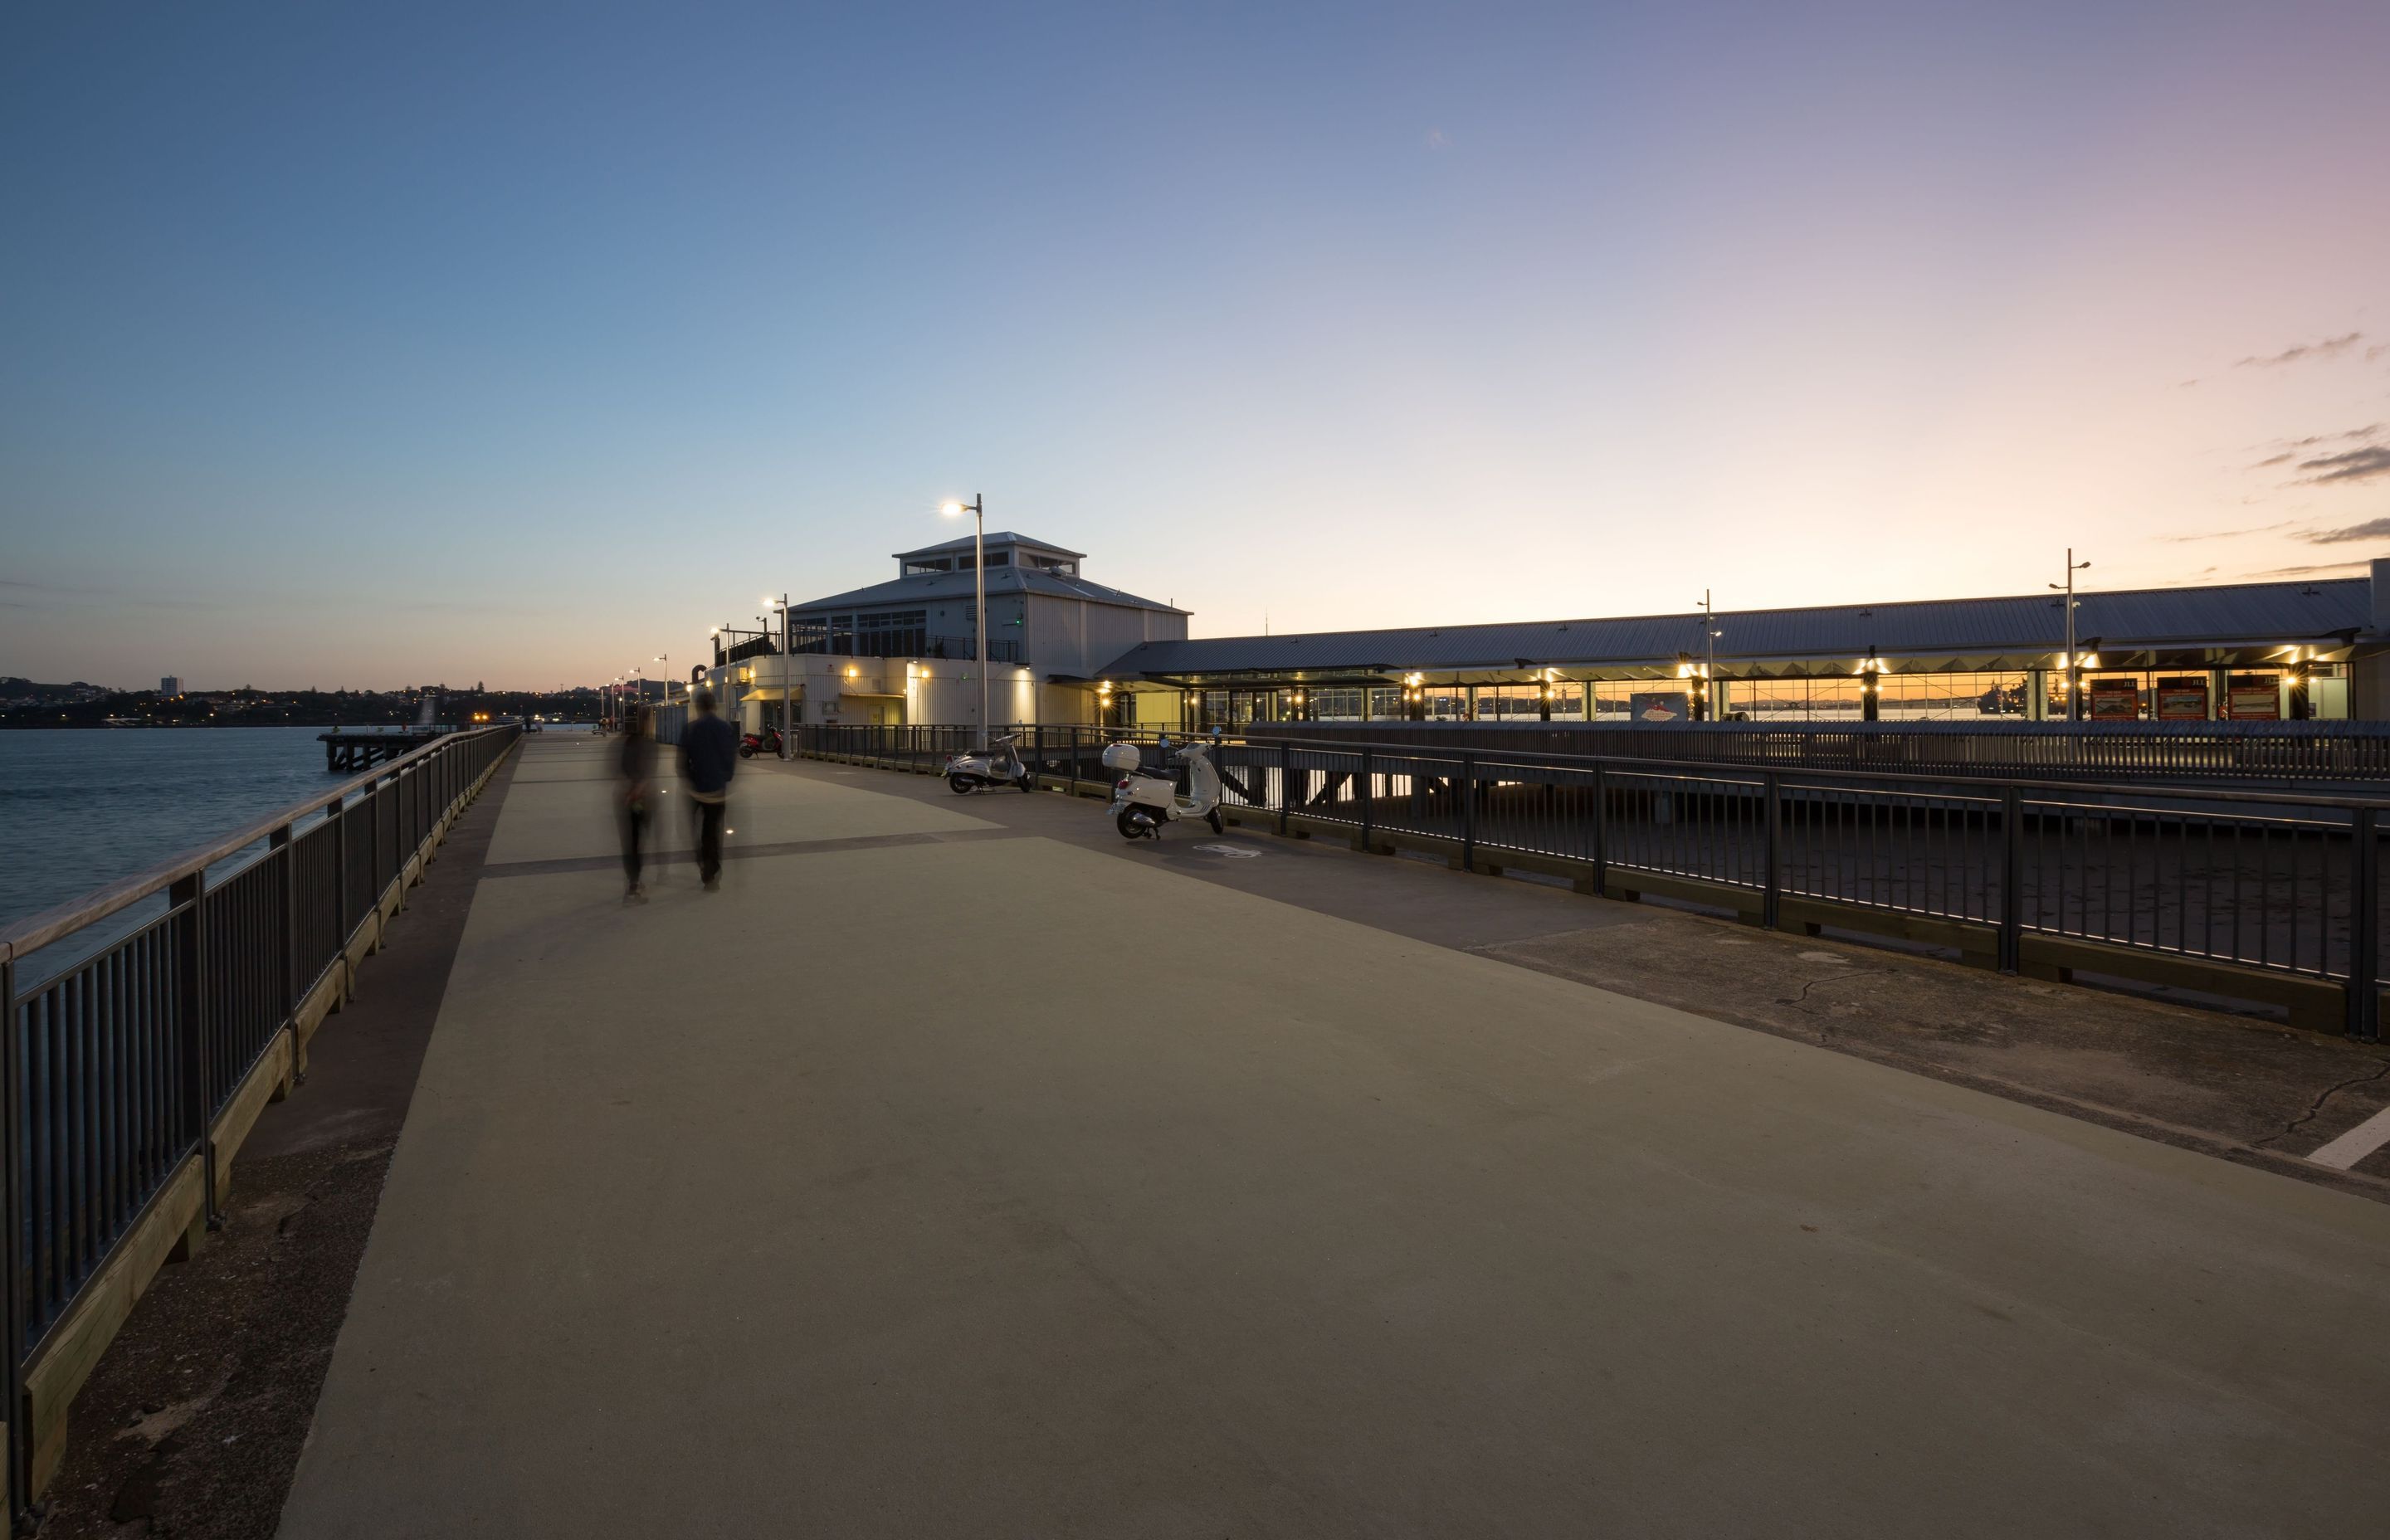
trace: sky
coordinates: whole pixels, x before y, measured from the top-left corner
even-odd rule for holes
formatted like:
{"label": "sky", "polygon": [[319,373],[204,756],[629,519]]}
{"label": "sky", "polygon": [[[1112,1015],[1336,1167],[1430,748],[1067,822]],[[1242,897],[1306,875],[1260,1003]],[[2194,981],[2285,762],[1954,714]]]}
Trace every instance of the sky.
{"label": "sky", "polygon": [[696,658],[711,622],[749,621],[760,594],[825,595],[894,575],[890,554],[951,536],[940,502],[983,493],[990,522],[1087,552],[1087,577],[1191,610],[1195,635],[1690,610],[1958,597],[2039,590],[2075,547],[2091,588],[2363,571],[2390,528],[2390,5],[2288,4],[1151,6],[149,4],[25,0],[0,23],[0,673],[131,686],[365,687],[440,681],[542,689]]}

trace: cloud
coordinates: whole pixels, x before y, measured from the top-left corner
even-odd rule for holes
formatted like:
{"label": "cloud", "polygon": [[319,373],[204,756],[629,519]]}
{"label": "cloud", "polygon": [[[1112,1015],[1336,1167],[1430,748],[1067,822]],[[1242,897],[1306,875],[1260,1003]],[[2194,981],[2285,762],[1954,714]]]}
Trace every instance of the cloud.
{"label": "cloud", "polygon": [[2254,579],[2304,577],[2329,574],[2349,575],[2368,571],[2371,563],[2361,560],[2337,563],[2294,566],[2253,572],[2243,575],[2243,581]]}
{"label": "cloud", "polygon": [[2366,362],[2372,362],[2390,353],[2390,342],[2370,346],[2364,355]]}
{"label": "cloud", "polygon": [[2353,482],[2390,476],[2390,447],[2370,446],[2300,461],[2298,468],[2318,473],[2306,479],[2317,482]]}
{"label": "cloud", "polygon": [[1430,128],[1423,136],[1423,144],[1432,150],[1439,150],[1449,147],[1451,140],[1442,128]]}
{"label": "cloud", "polygon": [[2311,357],[2319,358],[2333,356],[2347,350],[2362,340],[2363,332],[2353,331],[2343,336],[2315,342],[2295,345],[2271,356],[2251,356],[2236,361],[2234,367],[2271,367],[2283,366]]}
{"label": "cloud", "polygon": [[2286,463],[2294,457],[2293,453],[2285,451],[2257,462],[2251,468],[2261,468]]}
{"label": "cloud", "polygon": [[2289,527],[2290,520],[2257,527],[2190,533],[2158,535],[2158,539],[2171,543],[2189,543],[2207,540],[2235,538],[2281,530]]}
{"label": "cloud", "polygon": [[2312,544],[2333,544],[2379,539],[2390,539],[2390,517],[2375,518],[2358,524],[2334,529],[2302,532],[2299,538]]}
{"label": "cloud", "polygon": [[2317,435],[2295,441],[2288,441],[2287,446],[2294,450],[2329,443],[2358,442],[2371,439],[2378,433],[2384,425],[2377,423],[2361,428],[2334,434]]}

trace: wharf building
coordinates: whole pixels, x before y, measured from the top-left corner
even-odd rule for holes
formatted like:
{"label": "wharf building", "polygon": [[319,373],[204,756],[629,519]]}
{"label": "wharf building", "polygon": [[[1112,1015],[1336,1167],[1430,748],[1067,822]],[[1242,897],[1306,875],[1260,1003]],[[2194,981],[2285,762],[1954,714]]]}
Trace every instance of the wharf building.
{"label": "wharf building", "polygon": [[[993,713],[996,722],[1203,730],[1291,722],[1730,722],[1761,725],[1841,724],[2390,719],[2390,558],[2355,578],[2079,593],[2070,656],[2062,594],[1213,638],[1189,638],[1188,611],[1086,582],[1079,552],[1006,533],[986,537]],[[974,723],[979,711],[970,540],[900,554],[895,580],[792,606],[783,633],[719,636],[710,680],[756,725],[777,720],[783,699],[805,723]]]}
{"label": "wharf building", "polygon": [[[894,555],[898,572],[893,580],[790,605],[777,629],[725,630],[713,635],[713,663],[700,674],[752,732],[789,716],[806,724],[977,724],[980,711],[978,585],[972,536]],[[1083,575],[1084,553],[1007,531],[984,535],[989,712],[996,725],[1092,723],[1099,717],[1102,665],[1147,643],[1184,641],[1189,614],[1176,607],[1091,582]]]}

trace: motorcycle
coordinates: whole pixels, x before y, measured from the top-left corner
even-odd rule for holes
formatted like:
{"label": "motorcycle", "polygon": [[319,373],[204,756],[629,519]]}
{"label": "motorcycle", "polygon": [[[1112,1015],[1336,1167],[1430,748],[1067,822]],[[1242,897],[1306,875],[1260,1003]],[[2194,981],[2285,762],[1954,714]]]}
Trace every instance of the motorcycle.
{"label": "motorcycle", "polygon": [[1026,793],[1036,789],[1032,773],[1020,758],[1014,746],[1017,735],[1008,735],[996,738],[992,750],[957,754],[947,761],[944,773],[952,790],[958,795],[966,795],[982,789],[1010,785]]}
{"label": "motorcycle", "polygon": [[1133,743],[1116,742],[1103,751],[1102,764],[1122,773],[1110,808],[1124,839],[1158,838],[1163,824],[1186,818],[1207,821],[1215,834],[1225,833],[1219,773],[1211,762],[1209,746],[1194,741],[1172,752],[1166,737],[1160,745],[1167,762],[1188,765],[1189,790],[1184,797],[1177,793],[1175,775],[1143,768],[1141,753]]}
{"label": "motorcycle", "polygon": [[777,728],[770,728],[764,736],[751,733],[742,735],[739,750],[739,757],[752,759],[759,752],[779,758],[781,751],[781,738]]}

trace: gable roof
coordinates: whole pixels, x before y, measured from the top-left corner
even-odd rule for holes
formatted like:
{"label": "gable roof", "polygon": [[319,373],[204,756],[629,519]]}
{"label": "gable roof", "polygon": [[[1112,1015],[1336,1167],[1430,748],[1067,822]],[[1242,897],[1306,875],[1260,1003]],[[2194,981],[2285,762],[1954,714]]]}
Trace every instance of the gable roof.
{"label": "gable roof", "polygon": [[[918,604],[935,599],[970,601],[975,598],[977,573],[969,570],[915,574],[798,604],[791,608],[802,616],[829,610],[904,603]],[[986,590],[991,597],[1017,594],[1035,594],[1176,614],[1188,613],[1174,607],[1077,578],[1016,566],[986,568]]]}
{"label": "gable roof", "polygon": [[[983,538],[985,547],[1023,546],[1044,553],[1083,560],[1086,555],[1056,545],[1006,531],[986,533]],[[907,552],[893,553],[894,558],[906,561],[969,551],[972,548],[974,536],[966,535]]]}

